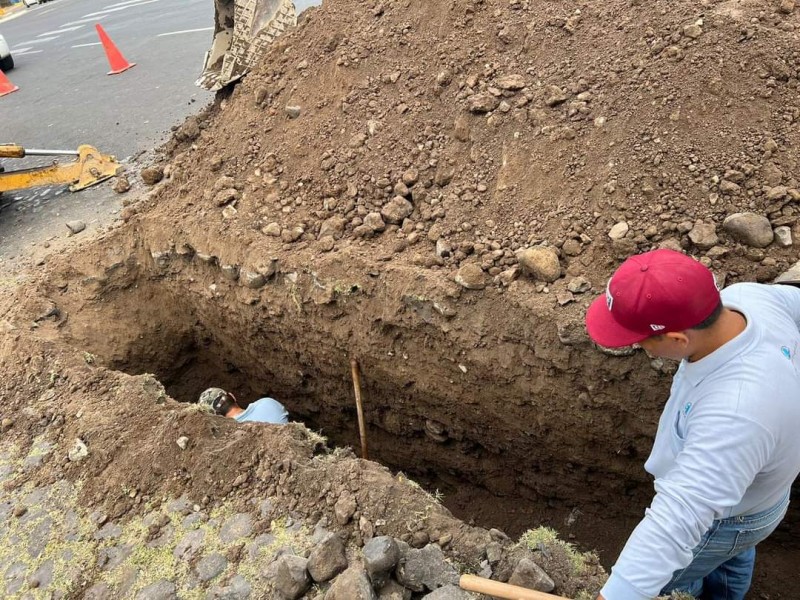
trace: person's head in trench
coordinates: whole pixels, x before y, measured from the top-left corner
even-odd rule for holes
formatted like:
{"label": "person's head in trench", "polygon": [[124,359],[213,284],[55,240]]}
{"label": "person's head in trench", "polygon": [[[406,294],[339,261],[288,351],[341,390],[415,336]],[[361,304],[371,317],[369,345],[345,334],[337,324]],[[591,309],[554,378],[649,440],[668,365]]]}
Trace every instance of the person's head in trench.
{"label": "person's head in trench", "polygon": [[256,422],[276,424],[288,424],[288,414],[284,406],[279,402],[269,397],[265,397],[251,403],[245,408],[241,407],[233,394],[222,389],[214,387],[206,390],[200,396],[198,404],[216,415],[232,418],[239,422]]}

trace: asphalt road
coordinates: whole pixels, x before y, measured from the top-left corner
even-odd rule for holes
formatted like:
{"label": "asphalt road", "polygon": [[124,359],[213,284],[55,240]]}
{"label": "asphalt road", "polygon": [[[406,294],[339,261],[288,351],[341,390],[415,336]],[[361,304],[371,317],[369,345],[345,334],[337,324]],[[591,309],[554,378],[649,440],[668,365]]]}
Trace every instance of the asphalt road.
{"label": "asphalt road", "polygon": [[[15,142],[29,148],[74,149],[85,142],[124,161],[165,142],[172,128],[210,102],[214,95],[194,86],[213,35],[214,0],[55,0],[20,12],[18,16],[0,23],[0,31],[11,48],[16,67],[6,75],[21,89],[0,99],[0,142]],[[64,221],[77,218],[98,227],[111,221],[120,208],[120,199],[105,185],[76,194],[67,193],[62,185],[7,193],[0,200],[0,262],[13,258],[25,247],[65,234]],[[108,77],[109,65],[94,27],[99,22],[126,58],[137,66],[121,74]],[[52,159],[33,158],[5,163],[7,169],[46,164]],[[317,0],[297,0],[298,11],[321,2]]]}

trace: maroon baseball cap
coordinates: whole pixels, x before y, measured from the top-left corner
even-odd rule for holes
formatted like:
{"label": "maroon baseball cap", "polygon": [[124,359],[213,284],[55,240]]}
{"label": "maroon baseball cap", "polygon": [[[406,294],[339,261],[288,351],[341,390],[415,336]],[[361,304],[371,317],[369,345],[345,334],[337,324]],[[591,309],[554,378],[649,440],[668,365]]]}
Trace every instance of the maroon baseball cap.
{"label": "maroon baseball cap", "polygon": [[604,295],[593,301],[586,315],[586,324],[589,335],[599,345],[612,348],[632,345],[652,336],[662,333],[682,331],[697,326],[712,314],[722,300],[712,272],[699,262],[688,256],[672,250],[661,249],[628,258],[617,270],[609,281]]}

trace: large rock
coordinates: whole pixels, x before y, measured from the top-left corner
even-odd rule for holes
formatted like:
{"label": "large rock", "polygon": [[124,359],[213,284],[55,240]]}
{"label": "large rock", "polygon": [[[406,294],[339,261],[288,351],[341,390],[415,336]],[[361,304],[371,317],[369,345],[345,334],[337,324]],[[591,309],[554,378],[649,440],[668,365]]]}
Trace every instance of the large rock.
{"label": "large rock", "polygon": [[553,580],[548,576],[546,572],[542,569],[534,562],[524,557],[516,567],[508,583],[514,585],[534,590],[548,593],[552,592],[555,587]]}
{"label": "large rock", "polygon": [[459,577],[455,568],[446,561],[441,549],[437,546],[430,544],[421,549],[409,549],[397,569],[396,573],[398,582],[405,587],[416,592],[422,592],[426,590],[435,590],[448,584],[457,585]]}
{"label": "large rock", "polygon": [[160,182],[164,177],[164,169],[160,166],[153,166],[142,169],[140,174],[142,179],[145,184],[151,186],[156,184]]}
{"label": "large rock", "polygon": [[311,579],[307,570],[307,559],[293,555],[285,554],[278,559],[275,578],[275,588],[282,596],[288,600],[296,600],[305,594],[311,586]]}
{"label": "large rock", "polygon": [[368,578],[366,571],[361,566],[353,566],[337,577],[330,588],[324,596],[324,600],[377,600],[377,597]]}
{"label": "large rock", "polygon": [[405,198],[401,196],[396,196],[381,209],[381,215],[385,221],[391,224],[401,224],[404,219],[411,215],[413,211],[413,205]]}
{"label": "large rock", "polygon": [[309,573],[315,582],[324,582],[328,581],[346,569],[348,565],[345,548],[344,544],[337,534],[330,533],[313,549],[309,556],[307,567]]}
{"label": "large rock", "polygon": [[400,551],[398,545],[394,539],[388,536],[380,536],[371,539],[365,545],[363,549],[364,562],[366,570],[371,580],[376,587],[382,587],[389,578],[389,573],[394,570],[397,565],[400,558]]}
{"label": "large rock", "polygon": [[546,247],[535,247],[520,251],[517,257],[520,265],[523,271],[534,279],[539,281],[552,282],[556,281],[561,275],[561,268],[558,256],[552,248]]}
{"label": "large rock", "polygon": [[773,241],[774,235],[770,222],[765,216],[749,212],[747,213],[736,213],[729,216],[723,221],[723,229],[731,235],[736,240],[746,245],[758,248],[764,248],[770,245]]}
{"label": "large rock", "polygon": [[369,575],[388,572],[395,568],[400,558],[400,550],[395,540],[389,536],[379,536],[368,541],[363,548],[364,561],[366,569]]}

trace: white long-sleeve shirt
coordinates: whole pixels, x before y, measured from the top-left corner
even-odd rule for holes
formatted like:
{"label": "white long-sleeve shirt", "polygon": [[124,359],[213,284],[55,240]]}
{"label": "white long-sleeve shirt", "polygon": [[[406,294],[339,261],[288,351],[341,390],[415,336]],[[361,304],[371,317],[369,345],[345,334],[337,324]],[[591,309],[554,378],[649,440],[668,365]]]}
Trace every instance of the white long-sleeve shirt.
{"label": "white long-sleeve shirt", "polygon": [[745,315],[748,326],[739,336],[697,362],[682,362],[674,378],[670,395],[662,415],[651,454],[644,468],[655,477],[655,498],[626,544],[601,594],[608,600],[648,600],[657,596],[676,570],[684,568],[691,562],[692,552],[714,520],[760,512],[776,505],[787,494],[800,469],[800,289],[785,285],[763,285],[746,283],[733,285],[721,292],[724,305]]}

